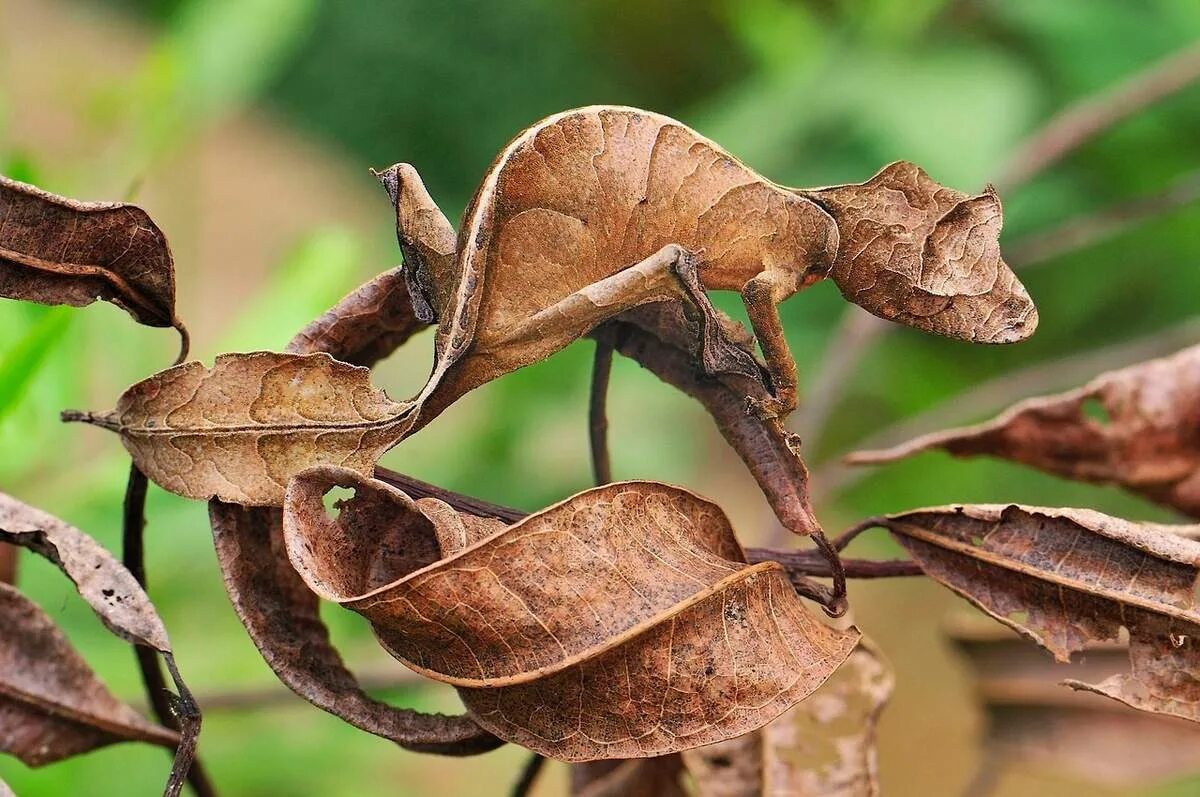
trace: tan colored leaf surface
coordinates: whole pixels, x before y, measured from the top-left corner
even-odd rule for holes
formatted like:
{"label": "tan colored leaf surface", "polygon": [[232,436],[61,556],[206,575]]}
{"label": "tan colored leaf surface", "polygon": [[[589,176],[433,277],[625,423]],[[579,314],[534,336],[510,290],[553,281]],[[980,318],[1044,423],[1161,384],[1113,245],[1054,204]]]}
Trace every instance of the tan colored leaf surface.
{"label": "tan colored leaf surface", "polygon": [[141,741],[172,747],[179,741],[176,733],[151,723],[112,695],[43,610],[10,585],[0,584],[0,703],[0,752],[14,755],[30,766],[41,766],[120,741]]}
{"label": "tan colored leaf surface", "polygon": [[175,314],[175,284],[173,260],[165,236],[141,208],[122,203],[88,203],[53,195],[38,188],[0,176],[0,296],[49,304],[85,306],[100,298],[119,306],[141,323],[156,327],[174,327],[181,333],[184,353],[187,348],[187,331]]}
{"label": "tan colored leaf surface", "polygon": [[369,474],[378,458],[401,437],[396,427],[403,422],[406,408],[370,385],[370,370],[342,363],[325,354],[302,355],[267,352],[219,355],[210,370],[195,361],[167,369],[126,389],[113,412],[66,416],[115,430],[139,467],[161,487],[190,498],[213,498],[248,505],[280,505],[288,478],[309,466],[329,462]]}
{"label": "tan colored leaf surface", "polygon": [[1170,356],[1104,374],[1080,388],[1061,394],[1031,399],[1018,403],[991,422],[927,435],[891,449],[855,453],[849,460],[859,465],[889,462],[922,451],[940,449],[957,456],[992,455],[1020,462],[1061,476],[1091,482],[1117,484],[1200,519],[1200,346],[1194,346]]}
{"label": "tan colored leaf surface", "polygon": [[873,644],[864,639],[842,666],[816,692],[759,731],[739,738],[685,752],[683,756],[701,797],[788,797],[799,794],[808,797],[872,797],[879,794],[876,737],[877,721],[892,692],[894,675]]}
{"label": "tan colored leaf surface", "polygon": [[[410,288],[421,308],[438,317],[437,359],[432,377],[417,401],[423,424],[473,387],[553,354],[602,323],[645,303],[683,301],[696,325],[706,372],[756,375],[772,390],[771,402],[756,406],[766,416],[786,415],[794,405],[797,374],[774,306],[833,271],[846,296],[878,314],[922,329],[985,342],[1009,342],[1031,335],[1037,319],[1030,299],[999,255],[1000,205],[991,192],[972,198],[938,186],[912,165],[898,164],[864,184],[812,191],[790,190],[766,180],[702,135],[665,116],[624,106],[591,106],[550,116],[520,133],[497,157],[464,215],[453,269],[445,261],[445,224],[429,220],[442,217],[411,165],[400,164],[381,175],[397,210],[398,234],[414,271]],[[766,374],[724,335],[705,290],[740,291],[766,363]]]}
{"label": "tan colored leaf surface", "polygon": [[846,298],[877,316],[925,331],[981,343],[1009,343],[1021,340],[1035,332],[1038,314],[1025,288],[1000,256],[999,239],[1003,219],[1000,200],[990,188],[974,198],[938,184],[916,165],[899,161],[888,166],[866,182],[801,192],[824,206],[837,221],[841,236],[838,254],[830,275]]}
{"label": "tan colored leaf surface", "polygon": [[1200,618],[1194,590],[1200,570],[1200,542],[1170,533],[1161,526],[1136,524],[1088,510],[992,505],[967,505],[918,510],[889,517],[884,523],[927,574],[1039,644],[1064,663],[1091,644],[1118,640],[1123,627],[1129,634],[1129,671],[1094,684],[1071,680],[1068,685],[1110,697],[1138,709],[1200,721]]}
{"label": "tan colored leaf surface", "polygon": [[[835,631],[811,618],[776,562],[747,567],[726,518],[717,507],[681,489],[650,483],[616,484],[588,491],[501,530],[448,557],[439,558],[439,526],[402,492],[346,470],[324,467],[308,471],[290,483],[284,513],[284,533],[292,563],[316,593],[367,616],[386,649],[417,672],[455,685],[477,722],[500,737],[563,760],[657,756],[735,736],[761,726],[815,690],[851,652],[859,633]],[[322,498],[335,485],[355,489],[356,497],[341,503],[337,519],[327,515]]]}
{"label": "tan colored leaf surface", "polygon": [[957,622],[950,634],[968,661],[978,697],[987,714],[986,754],[1009,764],[1025,764],[1111,788],[1142,789],[1200,771],[1200,727],[1182,720],[1136,711],[1088,692],[1061,689],[1062,679],[1097,681],[1123,668],[1129,657],[1128,647],[1117,642],[1088,645],[1082,658],[1069,664],[1056,663],[1044,652],[1004,627],[980,620],[971,623]]}
{"label": "tan colored leaf surface", "polygon": [[92,538],[61,520],[0,492],[0,540],[29,548],[47,558],[62,570],[74,583],[80,595],[113,633],[130,642],[150,647],[162,653],[170,653],[171,649],[165,627],[145,592],[125,567]]}

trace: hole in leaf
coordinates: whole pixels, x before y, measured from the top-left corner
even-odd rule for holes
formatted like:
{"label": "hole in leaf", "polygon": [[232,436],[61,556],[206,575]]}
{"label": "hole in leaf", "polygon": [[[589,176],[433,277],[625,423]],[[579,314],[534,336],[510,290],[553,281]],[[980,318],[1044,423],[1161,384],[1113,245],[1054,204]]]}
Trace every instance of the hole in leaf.
{"label": "hole in leaf", "polygon": [[973,534],[971,537],[971,544],[977,547],[982,547],[984,543],[984,537],[979,534]]}
{"label": "hole in leaf", "polygon": [[1008,620],[1014,623],[1022,626],[1026,625],[1029,619],[1029,612],[1024,610],[1016,610],[1011,612],[1007,616]]}
{"label": "hole in leaf", "polygon": [[325,508],[327,516],[332,520],[336,521],[339,517],[342,506],[354,497],[357,492],[352,488],[348,488],[335,486],[325,493],[323,497],[323,504]]}
{"label": "hole in leaf", "polygon": [[1101,426],[1107,426],[1113,421],[1112,417],[1105,405],[1098,399],[1093,397],[1089,397],[1082,402],[1081,409],[1083,416],[1091,420]]}

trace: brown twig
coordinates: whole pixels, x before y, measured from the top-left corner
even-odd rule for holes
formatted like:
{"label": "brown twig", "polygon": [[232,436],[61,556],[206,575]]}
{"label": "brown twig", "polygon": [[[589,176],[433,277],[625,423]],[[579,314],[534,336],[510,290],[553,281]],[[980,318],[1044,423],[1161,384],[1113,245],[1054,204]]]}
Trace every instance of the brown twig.
{"label": "brown twig", "polygon": [[[375,477],[415,498],[434,497],[460,511],[515,522],[527,516],[524,511],[489,503],[426,483],[408,476],[380,467],[375,470]],[[747,548],[746,553],[749,562],[778,561],[797,575],[824,577],[834,577],[834,570],[824,553],[818,550],[796,551],[771,548]],[[867,560],[841,559],[845,578],[880,578],[894,576],[920,575],[921,571],[913,563],[903,560],[878,562]],[[881,525],[882,519],[874,516],[857,524],[833,540],[830,547],[836,551],[844,549],[854,537],[863,531]]]}
{"label": "brown twig", "polygon": [[995,184],[1002,191],[1009,191],[1025,183],[1105,131],[1150,106],[1180,91],[1200,79],[1200,45],[1192,45],[1168,56],[1118,84],[1076,103],[1054,117],[1016,149]]}
{"label": "brown twig", "polygon": [[[167,664],[179,694],[176,698],[168,689],[157,652],[147,647],[135,645],[134,651],[148,700],[155,716],[162,725],[180,732],[180,740],[166,791],[168,795],[178,794],[184,781],[190,784],[197,797],[215,797],[216,792],[201,763],[196,757],[196,748],[201,721],[200,711],[179,675],[172,656],[166,655]],[[125,567],[146,590],[144,548],[145,505],[148,487],[147,477],[135,464],[131,464],[123,506],[122,556]]]}
{"label": "brown twig", "polygon": [[614,346],[611,331],[605,329],[596,335],[596,346],[594,358],[589,406],[589,438],[594,479],[596,485],[609,484],[612,480],[611,459],[608,444],[607,401],[613,357]]}
{"label": "brown twig", "polygon": [[546,757],[533,752],[528,758],[521,771],[520,775],[511,792],[512,797],[528,797],[536,781],[546,762]]}

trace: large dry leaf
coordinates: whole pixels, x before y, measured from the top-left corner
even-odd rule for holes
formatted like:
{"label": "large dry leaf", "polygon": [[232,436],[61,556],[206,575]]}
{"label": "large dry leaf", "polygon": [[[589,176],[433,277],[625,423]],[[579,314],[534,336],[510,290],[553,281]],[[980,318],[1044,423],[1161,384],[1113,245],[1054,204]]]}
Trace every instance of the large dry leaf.
{"label": "large dry leaf", "polygon": [[785,189],[758,175],[715,144],[673,119],[633,108],[594,106],[551,115],[519,134],[497,157],[464,215],[454,269],[444,263],[444,223],[429,224],[439,213],[411,166],[398,165],[383,175],[397,209],[398,235],[411,251],[424,234],[432,240],[423,248],[437,256],[414,258],[416,302],[438,317],[437,357],[433,374],[417,401],[424,423],[473,387],[546,357],[618,314],[653,301],[682,300],[699,322],[704,368],[711,373],[759,373],[754,362],[724,338],[704,290],[740,290],[768,367],[764,382],[772,390],[775,404],[758,406],[766,415],[787,413],[794,401],[795,371],[774,306],[832,271],[847,298],[882,316],[923,329],[976,341],[1009,342],[1032,334],[1037,318],[1028,295],[999,256],[1000,205],[991,192],[972,198],[937,185],[910,164],[896,164],[864,184],[812,191]]}
{"label": "large dry leaf", "polygon": [[891,694],[894,683],[892,671],[873,644],[864,638],[843,665],[811,696],[757,732],[722,743],[684,752],[683,756],[701,797],[788,797],[799,794],[808,797],[873,797],[879,794],[876,737],[877,721]]}
{"label": "large dry leaf", "polygon": [[1050,651],[1063,663],[1092,643],[1118,640],[1124,627],[1129,635],[1129,673],[1115,675],[1095,684],[1069,680],[1069,686],[1102,694],[1138,709],[1200,721],[1200,624],[1195,591],[1200,568],[1200,542],[1172,533],[1169,526],[1133,523],[1082,509],[1051,509],[1010,505],[964,505],[918,510],[888,517],[883,523],[927,574]]}
{"label": "large dry leaf", "polygon": [[0,540],[29,548],[50,560],[71,579],[80,595],[113,633],[131,643],[146,646],[164,654],[171,654],[171,648],[165,627],[148,597],[131,573],[105,549],[89,536],[59,519],[0,492]]}
{"label": "large dry leaf", "polygon": [[[722,740],[760,727],[814,691],[850,653],[858,639],[857,630],[836,631],[810,618],[777,562],[747,566],[726,518],[717,507],[681,489],[650,483],[624,483],[593,489],[480,539],[464,537],[400,491],[347,470],[323,467],[305,472],[290,483],[284,511],[284,533],[292,563],[316,593],[365,615],[390,653],[421,674],[455,685],[472,715],[485,729],[543,754],[566,760],[655,756]],[[354,488],[356,497],[340,502],[337,518],[328,516],[322,498],[334,487]]]}
{"label": "large dry leaf", "polygon": [[1017,404],[991,422],[927,435],[888,450],[855,453],[849,460],[857,465],[892,461],[924,450],[939,449],[957,456],[985,454],[1014,460],[1055,474],[1084,481],[1117,484],[1200,519],[1200,346],[1194,346],[1170,356],[1103,374],[1081,388],[1061,394],[1030,399]]}
{"label": "large dry leaf", "polygon": [[177,733],[144,720],[137,712],[113,696],[41,608],[7,584],[0,584],[0,704],[0,752],[14,755],[30,766],[41,766],[120,741],[142,741],[172,747],[179,741]]}
{"label": "large dry leaf", "polygon": [[120,306],[142,324],[157,327],[174,327],[180,332],[183,352],[187,349],[187,331],[175,314],[175,282],[173,260],[164,235],[145,212],[136,206],[120,203],[88,203],[53,195],[38,188],[0,176],[0,296],[44,303],[85,306],[100,298]]}
{"label": "large dry leaf", "polygon": [[406,408],[370,385],[370,370],[333,360],[328,354],[256,353],[219,355],[210,370],[195,361],[170,368],[132,386],[122,394],[114,411],[106,413],[63,413],[68,420],[82,420],[116,431],[138,467],[163,488],[190,498],[222,500],[247,505],[280,505],[288,478],[312,464],[332,463],[370,475],[378,458],[399,439]]}
{"label": "large dry leaf", "polygon": [[1038,313],[1022,284],[1000,256],[999,239],[1002,223],[1001,201],[991,189],[972,197],[937,184],[919,166],[899,161],[888,166],[866,182],[801,192],[821,204],[837,221],[841,237],[838,254],[830,275],[846,298],[877,316],[925,331],[982,343],[1008,343],[1023,340],[1035,331]]}
{"label": "large dry leaf", "polygon": [[1130,655],[1126,646],[1117,642],[1088,645],[1081,659],[1066,665],[1054,661],[1041,650],[998,624],[957,621],[950,634],[969,663],[976,693],[988,716],[985,756],[1009,764],[1030,764],[1060,775],[1066,771],[1076,778],[1111,788],[1142,789],[1200,771],[1200,727],[1184,721],[1133,710],[1088,692],[1063,690],[1059,684],[1066,677],[1087,681],[1101,679],[1122,668]]}

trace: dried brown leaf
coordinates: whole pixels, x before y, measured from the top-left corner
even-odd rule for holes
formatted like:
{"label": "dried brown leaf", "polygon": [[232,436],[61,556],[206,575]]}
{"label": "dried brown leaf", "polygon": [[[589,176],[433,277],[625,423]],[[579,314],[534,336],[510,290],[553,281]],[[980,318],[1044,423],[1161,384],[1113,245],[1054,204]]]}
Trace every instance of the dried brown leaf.
{"label": "dried brown leaf", "polygon": [[[1032,334],[1037,318],[1030,299],[999,255],[1000,204],[991,192],[972,198],[938,186],[912,165],[896,164],[864,184],[812,191],[786,189],[762,178],[712,142],[673,119],[632,108],[596,105],[550,116],[519,134],[497,157],[465,213],[453,266],[446,248],[447,225],[412,167],[401,163],[380,175],[397,209],[398,234],[411,267],[410,292],[421,311],[439,321],[435,370],[417,402],[423,424],[472,388],[548,356],[617,315],[648,302],[682,301],[698,324],[704,371],[757,377],[772,395],[755,409],[766,417],[786,415],[795,405],[796,373],[775,305],[832,272],[847,297],[881,315],[918,328],[967,339],[1000,343]],[[766,372],[726,337],[705,290],[740,291],[766,363]]]}
{"label": "dried brown leaf", "polygon": [[138,467],[163,488],[190,498],[214,498],[246,505],[280,505],[288,478],[307,467],[329,462],[370,474],[377,459],[400,438],[406,408],[370,385],[370,370],[340,362],[323,353],[306,355],[268,352],[219,355],[211,369],[193,361],[160,372],[128,388],[109,413],[64,413],[64,418],[89,422],[116,431]]}
{"label": "dried brown leaf", "polygon": [[1082,658],[1067,665],[1052,661],[1043,651],[998,624],[956,623],[950,634],[967,659],[974,679],[975,690],[987,713],[986,754],[1008,763],[1025,763],[1111,788],[1143,788],[1200,771],[1200,728],[1185,721],[1136,711],[1088,692],[1063,690],[1059,683],[1066,677],[1087,681],[1101,679],[1123,667],[1130,653],[1125,645],[1117,643],[1088,645]]}
{"label": "dried brown leaf", "polygon": [[918,510],[888,517],[883,523],[927,574],[1051,652],[1062,663],[1094,643],[1119,640],[1122,627],[1129,635],[1129,671],[1092,684],[1070,679],[1067,685],[1110,697],[1135,708],[1200,722],[1200,620],[1195,591],[1200,568],[1200,542],[1171,533],[1169,527],[1129,522],[1084,509],[1051,509],[1010,505],[960,505]]}
{"label": "dried brown leaf", "polygon": [[[348,471],[323,466],[306,472],[290,483],[284,513],[284,533],[292,563],[316,593],[367,616],[385,648],[412,669],[455,686],[475,719],[496,735],[552,757],[571,761],[661,755],[725,739],[760,727],[815,690],[850,653],[859,636],[856,630],[836,631],[810,618],[777,562],[747,566],[726,518],[717,507],[681,489],[650,483],[615,484],[588,491],[497,532],[444,559],[438,541],[446,532],[403,492]],[[341,502],[337,519],[326,514],[323,496],[335,486],[355,489],[355,497]]]}
{"label": "dried brown leaf", "polygon": [[956,456],[989,455],[1011,459],[1055,474],[1084,481],[1116,484],[1200,519],[1200,346],[1193,346],[1170,356],[1102,374],[1081,388],[1056,395],[1034,398],[1018,403],[992,421],[973,426],[926,435],[890,449],[854,453],[848,460],[856,464],[875,464],[896,460],[922,451],[940,449]]}
{"label": "dried brown leaf", "polygon": [[1002,222],[1001,202],[992,189],[973,197],[937,184],[919,166],[899,161],[888,166],[866,182],[801,192],[826,208],[837,221],[841,237],[837,258],[829,274],[847,299],[880,317],[925,331],[981,343],[1011,343],[1028,337],[1036,329],[1038,314],[1027,292],[1000,255],[999,240]]}
{"label": "dried brown leaf", "polygon": [[171,648],[165,627],[145,592],[126,568],[92,538],[61,520],[0,492],[0,540],[25,547],[42,555],[61,569],[75,585],[80,595],[113,633],[134,644],[147,646],[161,653],[170,654]]}
{"label": "dried brown leaf", "polygon": [[5,631],[0,639],[0,752],[14,755],[30,766],[41,766],[120,741],[138,741],[173,747],[180,741],[176,732],[151,723],[112,695],[45,612],[11,586],[0,583],[0,627]]}
{"label": "dried brown leaf", "polygon": [[85,306],[100,298],[121,307],[142,324],[155,327],[175,327],[181,335],[181,358],[187,354],[187,330],[175,314],[175,283],[173,259],[164,235],[144,210],[129,204],[82,202],[50,194],[41,189],[0,176],[0,296],[49,304]]}

